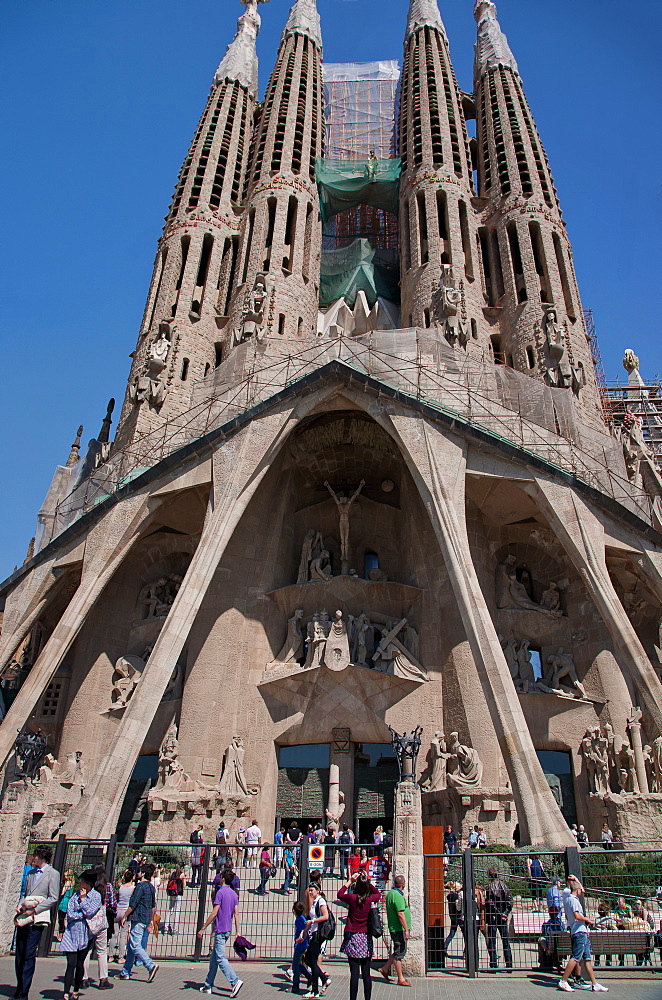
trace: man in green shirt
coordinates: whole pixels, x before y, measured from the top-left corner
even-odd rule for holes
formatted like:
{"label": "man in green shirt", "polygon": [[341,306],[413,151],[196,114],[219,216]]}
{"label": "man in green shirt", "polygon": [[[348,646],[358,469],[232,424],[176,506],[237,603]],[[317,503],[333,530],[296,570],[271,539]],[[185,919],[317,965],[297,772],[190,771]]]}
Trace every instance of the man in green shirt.
{"label": "man in green shirt", "polygon": [[392,951],[387,963],[379,970],[384,979],[390,982],[389,976],[392,968],[396,971],[398,985],[410,987],[411,983],[403,977],[402,968],[402,961],[406,954],[411,925],[411,915],[409,906],[404,893],[405,879],[401,874],[394,878],[394,886],[386,896],[386,910],[388,927],[392,942]]}

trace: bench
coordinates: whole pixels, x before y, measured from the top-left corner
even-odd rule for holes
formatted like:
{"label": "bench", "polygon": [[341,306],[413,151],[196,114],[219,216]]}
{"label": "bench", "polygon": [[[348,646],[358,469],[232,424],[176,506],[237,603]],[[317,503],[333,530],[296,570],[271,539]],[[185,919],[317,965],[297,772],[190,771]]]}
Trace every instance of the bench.
{"label": "bench", "polygon": [[[592,955],[607,956],[643,955],[645,963],[650,961],[650,953],[653,946],[654,938],[653,932],[625,930],[620,931],[602,930],[594,930],[589,933]],[[556,933],[552,935],[559,957],[569,957],[571,953],[571,942],[570,935],[568,931]]]}

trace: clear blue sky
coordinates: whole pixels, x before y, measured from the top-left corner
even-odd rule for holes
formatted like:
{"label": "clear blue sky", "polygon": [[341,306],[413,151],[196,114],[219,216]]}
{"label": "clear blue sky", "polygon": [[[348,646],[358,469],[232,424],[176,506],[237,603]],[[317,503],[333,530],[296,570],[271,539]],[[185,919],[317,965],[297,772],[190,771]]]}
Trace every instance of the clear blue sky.
{"label": "clear blue sky", "polygon": [[[0,329],[4,380],[0,403],[0,459],[4,473],[0,501],[0,579],[22,560],[55,465],[65,461],[78,423],[85,424],[85,440],[97,433],[111,394],[121,404],[158,238],[179,168],[203,107],[213,74],[242,10],[237,0],[2,0],[0,11],[2,237],[0,241]],[[584,305],[594,310],[608,379],[619,378],[624,347],[631,347],[640,355],[645,378],[662,371],[658,345],[661,224],[659,2],[642,0],[500,0],[498,14],[510,40],[551,164],[572,241]],[[328,62],[400,58],[408,0],[318,0]],[[460,85],[469,91],[475,32],[472,0],[439,0]],[[261,7],[263,26],[259,41],[262,91],[272,66],[290,0],[273,0]]]}

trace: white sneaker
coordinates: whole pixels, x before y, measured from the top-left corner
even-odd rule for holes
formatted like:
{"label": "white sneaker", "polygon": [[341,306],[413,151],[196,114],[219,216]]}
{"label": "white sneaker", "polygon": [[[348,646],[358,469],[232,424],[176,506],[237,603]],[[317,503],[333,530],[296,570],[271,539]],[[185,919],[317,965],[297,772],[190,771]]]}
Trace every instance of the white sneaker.
{"label": "white sneaker", "polygon": [[303,1000],[318,1000],[319,994],[309,991],[309,992],[303,995]]}
{"label": "white sneaker", "polygon": [[230,997],[235,998],[244,983],[241,979],[237,979],[234,983],[232,987]]}
{"label": "white sneaker", "polygon": [[607,992],[609,988],[597,982],[591,986],[591,990],[594,992]]}
{"label": "white sneaker", "polygon": [[568,982],[561,979],[558,983],[558,989],[563,991],[570,992],[574,992],[574,988],[570,986]]}
{"label": "white sneaker", "polygon": [[291,968],[287,968],[283,971],[287,979],[291,982],[293,982],[293,975],[292,970]]}
{"label": "white sneaker", "polygon": [[212,990],[209,986],[204,985],[203,986],[199,988],[199,992],[210,995],[212,994]]}

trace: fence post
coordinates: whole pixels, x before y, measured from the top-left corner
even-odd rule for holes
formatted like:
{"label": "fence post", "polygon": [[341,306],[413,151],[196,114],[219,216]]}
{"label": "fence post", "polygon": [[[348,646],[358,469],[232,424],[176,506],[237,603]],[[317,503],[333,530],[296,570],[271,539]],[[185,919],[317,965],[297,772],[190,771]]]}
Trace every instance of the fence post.
{"label": "fence post", "polygon": [[115,868],[117,852],[117,834],[112,834],[109,839],[106,854],[106,872],[109,882],[113,883],[114,868]]}
{"label": "fence post", "polygon": [[566,877],[571,874],[575,875],[581,882],[582,875],[581,854],[578,846],[566,847],[564,858]]}
{"label": "fence post", "polygon": [[[45,928],[40,940],[38,948],[38,957],[47,957],[50,952],[57,919],[57,903],[51,910],[51,921]],[[66,863],[67,845],[66,835],[61,834],[58,838],[55,848],[52,865],[54,869],[60,873],[62,883]]]}
{"label": "fence post", "polygon": [[205,847],[201,875],[195,936],[194,961],[200,961],[202,955],[203,939],[197,936],[197,931],[204,923],[207,904],[208,877],[211,852],[211,845],[207,844]]}
{"label": "fence post", "polygon": [[477,926],[475,908],[475,894],[473,856],[471,851],[468,847],[463,854],[462,863],[463,885],[463,911],[466,945],[466,965],[469,978],[476,978],[477,974],[478,957]]}
{"label": "fence post", "polygon": [[305,834],[301,846],[299,872],[297,892],[297,900],[303,903],[305,899],[305,895],[309,882],[309,871],[308,867],[309,861],[309,841]]}

